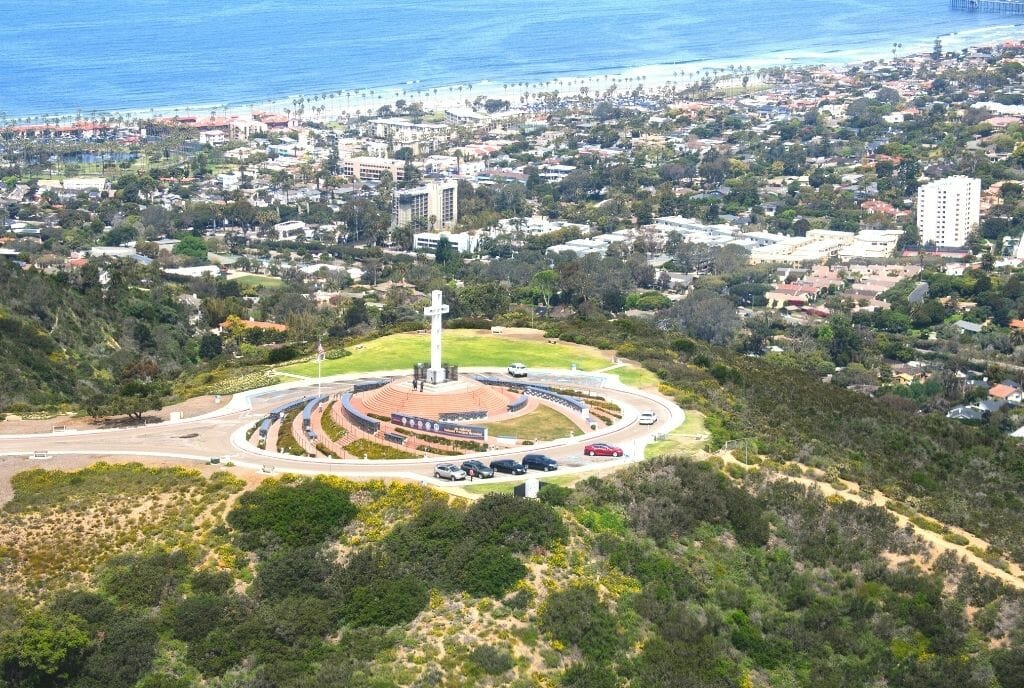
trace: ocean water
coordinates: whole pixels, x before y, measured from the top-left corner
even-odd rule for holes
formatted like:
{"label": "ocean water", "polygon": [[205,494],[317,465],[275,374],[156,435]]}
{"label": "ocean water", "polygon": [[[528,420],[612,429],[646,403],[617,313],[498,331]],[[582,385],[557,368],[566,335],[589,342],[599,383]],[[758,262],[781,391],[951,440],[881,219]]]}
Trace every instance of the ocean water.
{"label": "ocean water", "polygon": [[356,89],[427,90],[458,84],[518,84],[579,75],[614,73],[651,65],[676,65],[683,71],[705,64],[742,65],[802,62],[838,62],[890,55],[894,42],[902,53],[927,49],[939,35],[948,47],[1024,35],[1013,23],[1024,17],[952,11],[945,0],[732,0],[726,3],[691,0],[422,0],[0,0],[0,109],[7,117],[154,109],[166,112],[177,106],[232,106],[313,93]]}

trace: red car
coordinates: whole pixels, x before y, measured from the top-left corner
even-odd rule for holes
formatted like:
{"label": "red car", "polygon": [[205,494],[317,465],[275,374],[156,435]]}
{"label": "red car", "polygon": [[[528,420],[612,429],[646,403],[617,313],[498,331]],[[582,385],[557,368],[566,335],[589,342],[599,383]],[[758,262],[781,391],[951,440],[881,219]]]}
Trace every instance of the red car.
{"label": "red car", "polygon": [[604,443],[595,443],[587,445],[584,449],[584,453],[589,456],[602,456],[619,457],[623,456],[623,449]]}

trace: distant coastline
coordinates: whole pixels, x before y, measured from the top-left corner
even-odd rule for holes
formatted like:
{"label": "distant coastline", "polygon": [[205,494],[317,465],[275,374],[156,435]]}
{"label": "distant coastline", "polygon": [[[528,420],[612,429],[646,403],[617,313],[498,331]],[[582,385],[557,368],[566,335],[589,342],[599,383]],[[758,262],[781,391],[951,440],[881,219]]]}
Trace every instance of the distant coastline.
{"label": "distant coastline", "polygon": [[[756,85],[761,69],[813,66],[835,67],[920,54],[930,51],[935,38],[913,42],[824,51],[772,51],[761,56],[689,60],[626,68],[598,73],[583,71],[538,80],[507,82],[486,80],[473,82],[429,83],[415,79],[399,84],[353,87],[335,86],[328,89],[309,88],[304,93],[235,102],[184,103],[94,110],[69,109],[58,113],[15,113],[4,110],[3,96],[0,92],[0,118],[11,124],[37,123],[108,118],[142,119],[180,115],[243,115],[255,112],[275,112],[294,111],[302,102],[304,120],[328,121],[372,113],[384,105],[393,105],[398,100],[423,103],[427,111],[460,106],[479,97],[509,100],[516,107],[524,95],[557,90],[560,94],[578,95],[584,87],[593,95],[605,92],[614,85],[619,92],[642,86],[648,91],[670,86],[681,89],[705,76],[744,75]],[[1021,24],[1000,24],[974,28],[939,36],[945,50],[950,52],[1022,38]]]}

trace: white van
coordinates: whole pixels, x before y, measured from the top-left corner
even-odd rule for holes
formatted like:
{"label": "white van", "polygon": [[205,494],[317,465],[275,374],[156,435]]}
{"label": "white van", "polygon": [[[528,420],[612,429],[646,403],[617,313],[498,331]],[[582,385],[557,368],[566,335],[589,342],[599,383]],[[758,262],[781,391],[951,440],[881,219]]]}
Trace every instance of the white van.
{"label": "white van", "polygon": [[527,367],[522,363],[517,362],[509,365],[507,369],[508,375],[515,377],[527,377]]}

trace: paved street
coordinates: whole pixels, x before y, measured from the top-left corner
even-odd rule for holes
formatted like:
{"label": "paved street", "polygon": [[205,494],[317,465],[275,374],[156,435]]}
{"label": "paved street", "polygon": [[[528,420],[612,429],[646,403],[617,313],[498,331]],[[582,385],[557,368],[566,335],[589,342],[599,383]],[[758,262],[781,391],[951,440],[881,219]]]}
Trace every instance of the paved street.
{"label": "paved street", "polygon": [[[438,457],[393,461],[307,459],[260,450],[245,441],[245,431],[284,401],[318,392],[316,380],[298,380],[237,395],[215,412],[200,417],[131,428],[31,435],[0,435],[0,459],[8,470],[13,466],[46,467],[47,457],[148,457],[192,463],[207,463],[213,456],[242,467],[273,473],[285,472],[341,475],[355,478],[378,477],[433,481],[433,466],[446,460]],[[585,387],[622,406],[624,417],[615,425],[575,438],[537,443],[528,450],[547,454],[560,461],[562,471],[585,471],[597,464],[604,466],[634,461],[643,455],[643,449],[655,435],[670,431],[682,423],[684,414],[671,400],[659,394],[617,386],[617,379],[592,375],[579,375],[578,382],[601,387]],[[622,447],[627,455],[622,459],[583,457],[583,445],[599,440]],[[359,379],[377,378],[406,371],[390,371],[374,375],[352,375],[323,380],[322,393],[335,393],[347,390]],[[511,450],[494,450],[474,456],[486,462],[498,458],[520,458],[527,450],[521,447]],[[654,426],[640,426],[636,420],[639,412],[652,409],[659,418]],[[567,386],[573,378],[562,371],[553,371],[546,375]],[[540,371],[533,379],[543,382],[546,374]],[[496,479],[523,480],[519,477],[505,476]],[[465,372],[493,372],[480,369]],[[460,461],[467,457],[452,457]]]}

